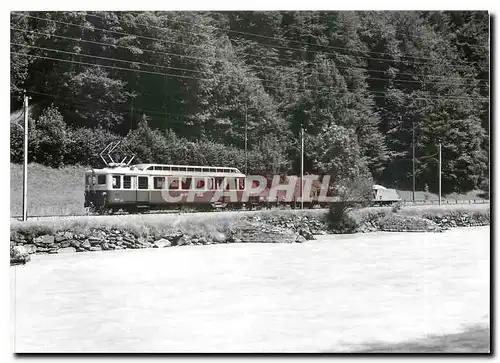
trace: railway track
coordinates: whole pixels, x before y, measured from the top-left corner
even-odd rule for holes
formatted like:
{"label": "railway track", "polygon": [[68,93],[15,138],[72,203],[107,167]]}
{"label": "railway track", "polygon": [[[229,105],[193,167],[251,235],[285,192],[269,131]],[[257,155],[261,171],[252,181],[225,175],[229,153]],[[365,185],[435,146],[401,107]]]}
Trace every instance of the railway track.
{"label": "railway track", "polygon": [[[252,210],[247,210],[243,209],[237,210],[229,210],[225,209],[209,211],[185,210],[148,211],[141,213],[137,213],[137,215],[161,215],[186,214],[207,213],[230,212],[236,213],[249,212],[253,212],[261,210],[276,210],[276,207],[270,208],[264,208],[266,207]],[[82,214],[65,214],[43,215],[28,215],[28,219],[62,218],[75,217],[99,217],[127,215],[131,215],[130,213],[122,212],[118,212],[111,214],[86,213]],[[447,199],[441,201],[441,206],[452,205],[488,204],[491,202],[485,199],[463,200],[451,200]],[[415,201],[402,201],[402,206],[421,206],[438,205],[438,200],[419,200]],[[22,216],[19,215],[10,217],[11,220],[21,220]],[[370,208],[387,208],[387,206],[374,206]],[[290,208],[281,208],[278,210],[293,210]],[[323,208],[313,208],[316,210],[327,210]]]}

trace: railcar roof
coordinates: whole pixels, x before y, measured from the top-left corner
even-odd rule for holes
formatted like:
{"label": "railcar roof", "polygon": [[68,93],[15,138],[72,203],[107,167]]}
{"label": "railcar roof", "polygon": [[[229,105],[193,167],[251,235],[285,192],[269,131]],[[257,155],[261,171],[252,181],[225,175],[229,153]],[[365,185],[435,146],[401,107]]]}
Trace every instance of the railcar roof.
{"label": "railcar roof", "polygon": [[85,171],[88,173],[96,172],[97,173],[117,173],[140,174],[162,175],[169,174],[167,175],[189,176],[202,176],[206,177],[208,173],[211,176],[221,176],[246,177],[237,168],[221,167],[195,166],[175,165],[153,164],[136,164],[138,165],[127,166],[107,167],[100,169],[92,169]]}

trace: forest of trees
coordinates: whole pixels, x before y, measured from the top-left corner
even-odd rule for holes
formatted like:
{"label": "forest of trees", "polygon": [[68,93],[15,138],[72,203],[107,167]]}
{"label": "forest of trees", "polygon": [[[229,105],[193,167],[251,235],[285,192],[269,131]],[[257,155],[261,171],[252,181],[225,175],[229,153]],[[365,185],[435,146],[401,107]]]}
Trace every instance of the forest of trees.
{"label": "forest of trees", "polygon": [[[385,186],[412,189],[412,129],[415,133],[417,165],[417,189],[437,190],[437,164],[434,158],[419,158],[437,153],[437,143],[442,142],[443,193],[461,192],[484,186],[489,181],[489,14],[484,12],[158,12],[11,12],[11,111],[22,109],[24,89],[30,97],[30,160],[55,167],[71,164],[99,166],[98,154],[109,141],[122,139],[140,162],[173,163],[234,166],[244,170],[245,126],[248,130],[248,174],[300,174],[300,127],[305,129],[305,173],[345,173],[362,171]],[[22,162],[22,130],[11,126],[11,162]]]}

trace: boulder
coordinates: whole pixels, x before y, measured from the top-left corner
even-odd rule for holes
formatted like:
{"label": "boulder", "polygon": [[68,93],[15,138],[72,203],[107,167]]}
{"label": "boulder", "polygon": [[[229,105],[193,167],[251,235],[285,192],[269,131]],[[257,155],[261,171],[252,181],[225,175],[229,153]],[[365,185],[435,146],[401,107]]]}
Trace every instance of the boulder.
{"label": "boulder", "polygon": [[314,236],[310,231],[310,230],[306,228],[302,228],[299,230],[299,234],[303,236],[306,240],[314,240]]}
{"label": "boulder", "polygon": [[176,231],[171,233],[163,237],[165,238],[172,242],[173,244],[177,244],[178,246],[178,241],[185,235],[180,231]]}
{"label": "boulder", "polygon": [[306,242],[306,240],[304,236],[300,235],[299,235],[295,241],[297,243],[301,243]]}
{"label": "boulder", "polygon": [[90,251],[101,251],[102,249],[100,245],[96,246],[94,246],[90,247]]}
{"label": "boulder", "polygon": [[101,245],[102,250],[109,250],[110,248],[109,244],[107,242],[103,242]]}
{"label": "boulder", "polygon": [[37,249],[38,248],[34,245],[30,244],[27,244],[23,246],[29,254],[33,254],[36,253]]}
{"label": "boulder", "polygon": [[66,241],[67,239],[64,234],[63,232],[58,232],[54,238],[55,242],[59,243],[60,242]]}
{"label": "boulder", "polygon": [[55,240],[54,236],[50,235],[41,235],[43,236],[36,237],[33,242],[37,245],[43,246],[45,245],[49,245],[53,244]]}
{"label": "boulder", "polygon": [[69,243],[69,245],[74,247],[76,248],[80,247],[81,243],[79,240],[71,240]]}
{"label": "boulder", "polygon": [[30,256],[28,252],[24,247],[25,246],[15,246],[11,248],[10,253],[10,257],[11,265],[24,264],[30,261]]}
{"label": "boulder", "polygon": [[170,247],[172,245],[170,241],[168,239],[162,238],[162,239],[155,241],[153,245],[154,248],[161,248]]}
{"label": "boulder", "polygon": [[91,247],[91,243],[87,240],[86,240],[79,246],[86,249],[90,249]]}
{"label": "boulder", "polygon": [[60,249],[56,251],[59,253],[69,253],[76,252],[76,248],[74,247],[65,247],[64,248],[60,248]]}
{"label": "boulder", "polygon": [[177,242],[177,246],[187,245],[191,245],[192,244],[190,239],[183,235],[182,238],[181,236]]}
{"label": "boulder", "polygon": [[217,232],[213,234],[212,238],[215,242],[222,243],[226,242],[228,238],[226,234],[219,232]]}

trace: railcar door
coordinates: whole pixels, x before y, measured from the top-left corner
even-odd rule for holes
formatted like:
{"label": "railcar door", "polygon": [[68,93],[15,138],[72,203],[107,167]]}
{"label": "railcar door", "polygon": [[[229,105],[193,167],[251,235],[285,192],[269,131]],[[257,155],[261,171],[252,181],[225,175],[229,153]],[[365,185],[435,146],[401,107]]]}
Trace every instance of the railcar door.
{"label": "railcar door", "polygon": [[136,200],[138,204],[149,204],[150,199],[149,186],[149,177],[147,176],[137,176]]}

